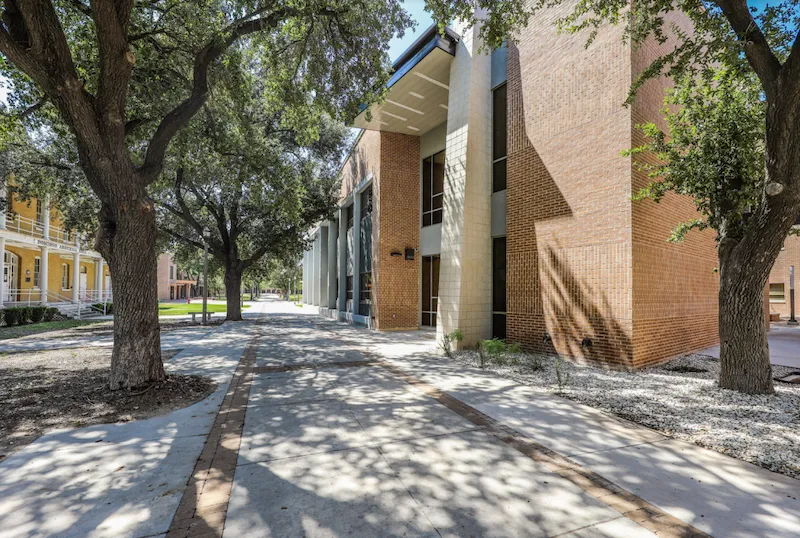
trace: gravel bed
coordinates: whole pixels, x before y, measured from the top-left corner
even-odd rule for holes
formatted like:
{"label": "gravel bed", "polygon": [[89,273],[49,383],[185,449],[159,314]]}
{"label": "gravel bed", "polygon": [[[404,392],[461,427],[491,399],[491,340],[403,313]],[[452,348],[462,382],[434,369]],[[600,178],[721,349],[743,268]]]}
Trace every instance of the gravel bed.
{"label": "gravel bed", "polygon": [[[486,369],[504,377],[601,409],[664,433],[795,478],[800,478],[800,386],[775,382],[776,395],[753,396],[719,388],[717,382],[720,366],[718,359],[698,354],[685,355],[660,366],[632,372],[614,371],[561,361],[562,380],[569,376],[568,381],[559,388],[554,355],[504,354],[494,355]],[[474,351],[462,351],[452,354],[455,360],[471,366],[479,366],[479,354]],[[797,369],[773,366],[774,377],[785,375]]]}

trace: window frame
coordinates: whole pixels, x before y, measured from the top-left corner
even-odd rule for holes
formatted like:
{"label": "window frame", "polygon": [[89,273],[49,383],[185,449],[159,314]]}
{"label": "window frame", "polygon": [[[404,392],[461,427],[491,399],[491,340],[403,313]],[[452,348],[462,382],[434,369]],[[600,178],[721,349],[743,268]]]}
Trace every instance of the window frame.
{"label": "window frame", "polygon": [[[786,304],[786,286],[784,282],[775,282],[773,283],[769,283],[769,304]],[[776,292],[773,292],[773,286],[780,286],[780,293]]]}
{"label": "window frame", "polygon": [[34,259],[33,272],[33,285],[34,289],[40,289],[41,263],[41,257],[37,255]]}
{"label": "window frame", "polygon": [[[444,176],[442,180],[442,191],[435,194],[434,189],[435,182],[434,178],[436,159],[437,156],[441,155],[446,159],[446,148],[422,159],[421,190],[421,196],[422,202],[420,214],[421,222],[421,227],[425,227],[443,223],[443,206]],[[426,200],[425,191],[425,169],[427,160],[430,160],[429,167],[429,173],[430,210],[425,210],[425,204]],[[442,202],[440,207],[436,208],[433,201],[440,197]],[[426,223],[425,217],[430,214],[430,221]]]}
{"label": "window frame", "polygon": [[[507,171],[508,149],[508,135],[507,131],[508,111],[508,91],[507,80],[492,88],[492,173],[492,193],[501,192],[507,189]],[[502,156],[495,158],[495,131],[497,126],[495,124],[495,101],[497,93],[499,89],[503,89],[505,93],[505,107],[504,122],[505,126],[504,133],[504,140],[505,150]],[[497,180],[495,172],[496,164],[503,163],[504,175],[503,188],[497,188]]]}
{"label": "window frame", "polygon": [[61,279],[62,291],[66,291],[70,289],[70,266],[66,263],[62,263],[62,277]]}

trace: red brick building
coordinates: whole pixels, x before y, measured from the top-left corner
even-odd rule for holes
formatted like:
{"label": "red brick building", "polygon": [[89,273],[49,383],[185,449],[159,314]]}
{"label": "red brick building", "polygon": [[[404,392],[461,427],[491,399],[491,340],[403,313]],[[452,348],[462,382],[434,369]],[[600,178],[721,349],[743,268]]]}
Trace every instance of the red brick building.
{"label": "red brick building", "polygon": [[784,320],[789,319],[791,312],[791,276],[794,272],[795,290],[795,320],[800,316],[800,295],[797,291],[800,280],[800,236],[792,235],[787,238],[772,270],[769,279],[769,308],[770,314]]}
{"label": "red brick building", "polygon": [[695,216],[692,200],[670,195],[660,203],[631,201],[631,195],[649,181],[621,151],[641,142],[636,124],[660,118],[665,80],[647,83],[632,106],[623,107],[632,79],[660,52],[657,43],[635,49],[621,39],[621,29],[605,28],[587,50],[584,36],[557,34],[552,22],[560,13],[553,11],[550,17],[538,17],[509,46],[490,53],[482,52],[476,28],[466,29],[457,24],[442,37],[431,27],[395,64],[385,104],[373,107],[370,122],[363,112],[353,123],[363,129],[342,169],[341,209],[336,221],[323,223],[314,233],[314,246],[304,259],[304,302],[320,306],[324,313],[384,330],[435,327],[440,335],[459,328],[465,333],[464,346],[493,336],[524,344],[528,349],[555,350],[575,360],[589,360],[623,368],[639,368],[717,342],[717,261],[713,233],[692,233],[683,244],[666,243],[674,226]]}

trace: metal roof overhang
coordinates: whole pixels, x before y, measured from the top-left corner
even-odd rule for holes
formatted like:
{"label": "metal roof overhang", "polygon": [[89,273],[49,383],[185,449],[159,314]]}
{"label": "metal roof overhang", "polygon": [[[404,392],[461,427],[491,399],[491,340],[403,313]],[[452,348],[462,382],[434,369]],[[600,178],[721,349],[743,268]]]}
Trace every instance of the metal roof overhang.
{"label": "metal roof overhang", "polygon": [[388,89],[385,102],[371,106],[372,117],[370,122],[366,121],[366,107],[363,107],[361,113],[354,119],[353,126],[364,129],[400,133],[419,136],[446,121],[449,90],[450,65],[454,57],[458,36],[447,28],[443,37],[435,26],[431,26],[394,64],[394,71],[387,85]]}

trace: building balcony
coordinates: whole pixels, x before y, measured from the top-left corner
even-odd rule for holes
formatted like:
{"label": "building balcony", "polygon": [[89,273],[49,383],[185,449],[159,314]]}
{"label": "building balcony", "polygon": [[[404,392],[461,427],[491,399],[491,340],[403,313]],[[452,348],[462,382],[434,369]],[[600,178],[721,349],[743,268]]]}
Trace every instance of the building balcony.
{"label": "building balcony", "polygon": [[51,224],[45,234],[45,226],[42,222],[15,214],[6,214],[5,219],[5,228],[0,228],[0,232],[5,231],[17,234],[17,239],[28,239],[27,243],[42,246],[46,246],[72,252],[89,250],[90,246],[86,238],[76,233]]}

